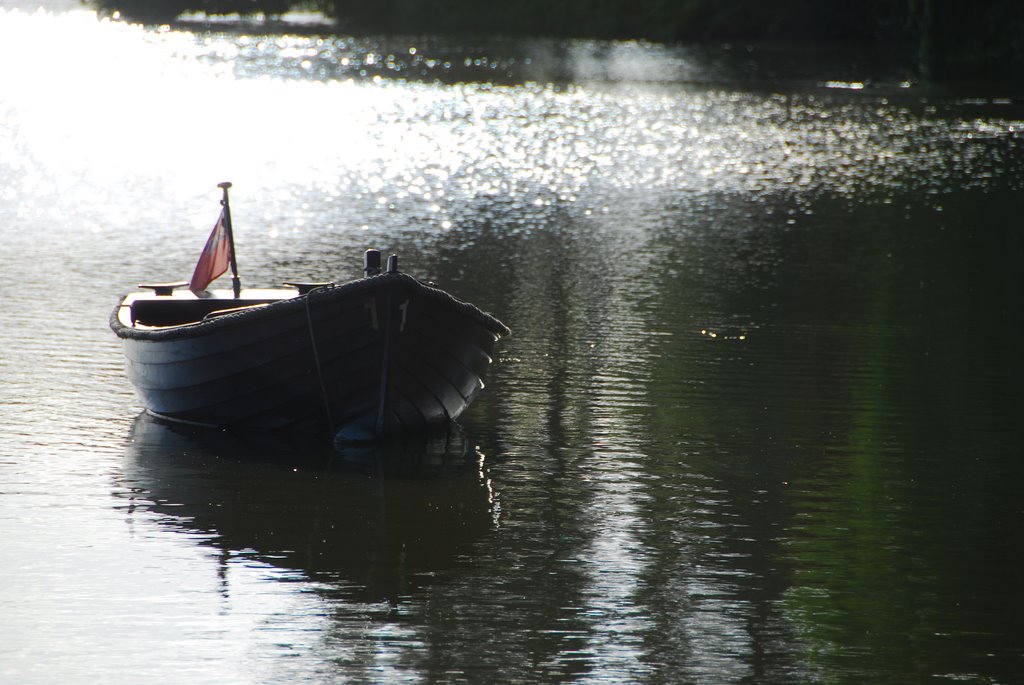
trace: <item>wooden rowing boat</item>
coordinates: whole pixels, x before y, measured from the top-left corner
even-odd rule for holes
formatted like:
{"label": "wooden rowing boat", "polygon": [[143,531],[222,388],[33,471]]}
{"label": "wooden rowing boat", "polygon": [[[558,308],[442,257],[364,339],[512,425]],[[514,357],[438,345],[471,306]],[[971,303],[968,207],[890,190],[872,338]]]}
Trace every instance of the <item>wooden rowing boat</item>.
{"label": "wooden rowing boat", "polygon": [[149,291],[127,294],[114,309],[110,326],[123,342],[128,376],[149,412],[166,419],[239,430],[291,430],[326,432],[338,440],[370,440],[397,434],[426,431],[450,423],[465,411],[484,385],[483,381],[496,341],[509,334],[508,328],[494,317],[440,289],[398,271],[396,256],[381,271],[379,251],[366,251],[363,278],[346,283],[294,283],[282,289],[240,289],[236,275],[233,290],[182,290],[183,283],[143,286]]}

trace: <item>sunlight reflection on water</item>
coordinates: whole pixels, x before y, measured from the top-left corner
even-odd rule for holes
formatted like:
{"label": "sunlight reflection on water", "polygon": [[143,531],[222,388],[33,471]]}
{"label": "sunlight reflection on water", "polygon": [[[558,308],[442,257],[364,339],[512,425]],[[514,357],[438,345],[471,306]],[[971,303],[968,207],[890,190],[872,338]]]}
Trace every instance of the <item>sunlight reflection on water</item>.
{"label": "sunlight reflection on water", "polygon": [[[6,101],[17,104],[17,138],[0,139],[6,159],[23,159],[29,149],[38,166],[21,174],[20,196],[73,192],[84,174],[110,186],[153,178],[167,197],[196,195],[206,186],[187,183],[194,169],[214,169],[243,188],[264,188],[272,209],[291,202],[279,179],[382,211],[414,215],[437,228],[457,225],[464,207],[478,214],[490,201],[537,211],[554,203],[575,205],[585,212],[603,212],[609,196],[726,193],[832,192],[852,198],[868,193],[884,196],[911,177],[921,179],[923,192],[941,191],[948,177],[985,179],[1000,167],[999,151],[966,144],[977,136],[1013,136],[1021,122],[918,116],[909,102],[891,102],[880,96],[874,109],[844,103],[831,94],[756,94],[700,85],[667,90],[635,80],[615,87],[618,79],[678,72],[671,53],[628,45],[605,54],[579,48],[559,58],[575,66],[596,60],[618,74],[558,87],[536,81],[510,85],[369,79],[335,74],[296,80],[285,67],[295,54],[315,49],[343,62],[337,51],[358,49],[358,42],[327,43],[316,37],[255,38],[243,35],[148,31],[136,26],[96,21],[89,12],[72,12],[46,21],[17,12],[4,15],[1,59],[20,68],[7,72]],[[934,155],[935,146],[953,147],[954,154]],[[246,52],[258,40],[258,59]],[[374,61],[372,46],[359,59]]]}

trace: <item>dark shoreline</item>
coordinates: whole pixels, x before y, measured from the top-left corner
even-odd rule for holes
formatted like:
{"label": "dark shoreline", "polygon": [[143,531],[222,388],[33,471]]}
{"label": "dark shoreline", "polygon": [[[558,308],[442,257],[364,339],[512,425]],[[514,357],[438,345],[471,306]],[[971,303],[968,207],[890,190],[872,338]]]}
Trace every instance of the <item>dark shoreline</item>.
{"label": "dark shoreline", "polygon": [[[668,44],[720,43],[861,46],[868,50],[911,54],[916,79],[933,82],[973,80],[1024,83],[1024,4],[1008,0],[984,0],[972,4],[969,11],[941,0],[837,2],[814,0],[777,0],[770,2],[751,0],[684,0],[674,3],[633,0],[533,0],[495,5],[463,0],[441,0],[428,4],[414,0],[379,0],[372,4],[327,0],[313,5],[282,0],[94,0],[99,12],[145,23],[173,24],[196,30],[228,30],[223,22],[178,19],[189,12],[201,16],[240,15],[243,25],[263,33],[286,32],[311,35],[433,35],[481,37],[640,40]],[[307,25],[281,21],[281,16],[292,10],[317,10],[325,20]],[[248,20],[261,15],[267,20]]]}

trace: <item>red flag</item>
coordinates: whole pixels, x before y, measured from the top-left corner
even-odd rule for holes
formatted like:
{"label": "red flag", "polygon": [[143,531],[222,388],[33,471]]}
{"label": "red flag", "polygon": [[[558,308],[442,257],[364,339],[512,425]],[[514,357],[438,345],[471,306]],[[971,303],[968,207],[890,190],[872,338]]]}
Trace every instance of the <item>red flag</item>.
{"label": "red flag", "polygon": [[227,271],[230,265],[231,251],[225,215],[223,209],[208,239],[196,266],[189,285],[189,289],[196,294],[206,289],[209,284]]}

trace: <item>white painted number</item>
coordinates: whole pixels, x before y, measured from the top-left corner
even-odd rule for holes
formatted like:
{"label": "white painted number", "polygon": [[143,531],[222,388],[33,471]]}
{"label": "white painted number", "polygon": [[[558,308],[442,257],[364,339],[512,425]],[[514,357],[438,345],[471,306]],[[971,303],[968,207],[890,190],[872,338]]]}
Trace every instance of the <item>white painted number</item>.
{"label": "white painted number", "polygon": [[409,300],[407,299],[400,304],[399,308],[402,314],[399,328],[399,332],[404,332],[408,310]]}

